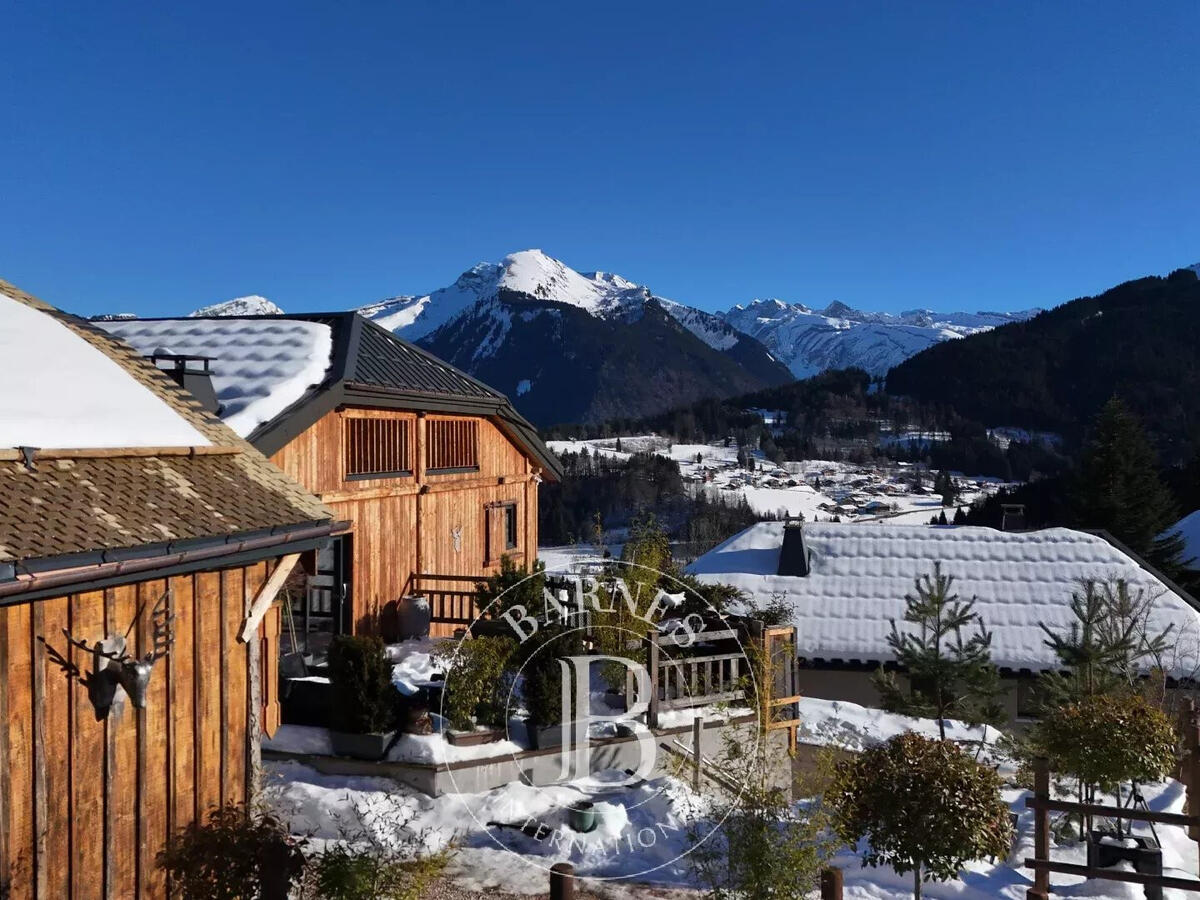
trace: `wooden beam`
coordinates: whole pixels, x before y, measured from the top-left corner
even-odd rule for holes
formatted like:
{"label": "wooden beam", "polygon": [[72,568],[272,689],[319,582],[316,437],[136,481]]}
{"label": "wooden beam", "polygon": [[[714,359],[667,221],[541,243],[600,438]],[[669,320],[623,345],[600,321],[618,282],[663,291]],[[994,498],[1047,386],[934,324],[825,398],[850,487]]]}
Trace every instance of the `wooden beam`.
{"label": "wooden beam", "polygon": [[283,556],[251,603],[238,639],[244,643],[249,642],[254,636],[263,618],[300,558],[299,552]]}
{"label": "wooden beam", "polygon": [[383,499],[415,495],[423,493],[437,493],[524,483],[533,480],[534,476],[509,474],[469,479],[455,479],[433,482],[417,483],[411,480],[414,476],[397,476],[395,480],[402,483],[355,490],[342,490],[321,492],[317,494],[324,503],[331,503]]}
{"label": "wooden beam", "polygon": [[1026,808],[1055,812],[1084,813],[1091,816],[1120,818],[1129,821],[1140,821],[1189,827],[1200,823],[1200,817],[1187,814],[1143,810],[1106,805],[1090,804],[1039,798],[1035,796],[1025,799]]}
{"label": "wooden beam", "polygon": [[1200,880],[1181,878],[1163,875],[1153,875],[1107,868],[1098,868],[1077,864],[1031,858],[1025,858],[1024,866],[1033,869],[1037,872],[1050,872],[1082,876],[1089,878],[1163,887],[1192,892],[1200,891]]}

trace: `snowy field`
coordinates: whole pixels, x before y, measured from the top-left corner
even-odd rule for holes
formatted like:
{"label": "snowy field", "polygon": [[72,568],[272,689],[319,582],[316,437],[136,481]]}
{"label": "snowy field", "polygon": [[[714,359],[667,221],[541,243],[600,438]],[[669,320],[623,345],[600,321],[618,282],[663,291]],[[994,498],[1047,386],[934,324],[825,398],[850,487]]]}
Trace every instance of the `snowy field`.
{"label": "snowy field", "polygon": [[[715,824],[705,819],[708,801],[682,781],[664,776],[614,790],[573,782],[542,789],[516,783],[482,793],[427,798],[380,777],[324,775],[297,762],[266,763],[266,798],[290,823],[296,833],[311,834],[317,844],[349,838],[383,844],[403,840],[430,852],[454,845],[449,873],[462,888],[534,894],[545,891],[550,864],[569,860],[583,879],[583,887],[605,895],[634,897],[647,895],[650,886],[690,891],[700,887],[686,853],[693,843],[689,834],[704,833]],[[1033,851],[1033,816],[1023,805],[1028,792],[1010,785],[1003,794],[1017,818],[1017,836],[1008,859],[970,864],[956,882],[926,884],[925,896],[941,898],[1023,898],[1033,876],[1021,863]],[[803,742],[857,749],[909,729],[935,736],[937,723],[872,710],[849,703],[806,699],[802,704]],[[911,876],[898,876],[889,868],[863,868],[854,849],[844,847],[833,862],[844,870],[846,898],[902,898],[911,896]],[[1158,826],[1166,873],[1190,878],[1196,874],[1196,846],[1180,827]],[[1140,887],[1057,875],[1052,878],[1056,896],[1142,898]],[[1009,777],[1013,768],[992,745],[998,733],[951,722],[949,738],[977,743]],[[1149,807],[1158,811],[1182,812],[1185,790],[1177,781],[1143,787]],[[567,826],[565,807],[583,797],[592,797],[599,815],[598,829],[584,836]],[[1084,863],[1085,846],[1069,839],[1051,847],[1054,860]],[[1167,890],[1165,897],[1175,900],[1184,893]]]}
{"label": "snowy field", "polygon": [[[932,492],[933,472],[920,472],[913,464],[861,465],[829,460],[787,461],[778,466],[754,452],[754,470],[742,468],[738,462],[738,447],[719,444],[679,444],[652,434],[608,439],[548,441],[554,453],[587,451],[595,455],[627,460],[634,452],[652,452],[676,460],[688,489],[714,496],[742,496],[758,514],[782,516],[803,516],[806,521],[828,521],[836,517],[842,521],[864,522],[891,521],[907,524],[926,524],[943,509],[940,496]],[[966,506],[997,491],[1003,485],[997,478],[971,477],[955,473],[955,481],[960,493],[959,506]]]}

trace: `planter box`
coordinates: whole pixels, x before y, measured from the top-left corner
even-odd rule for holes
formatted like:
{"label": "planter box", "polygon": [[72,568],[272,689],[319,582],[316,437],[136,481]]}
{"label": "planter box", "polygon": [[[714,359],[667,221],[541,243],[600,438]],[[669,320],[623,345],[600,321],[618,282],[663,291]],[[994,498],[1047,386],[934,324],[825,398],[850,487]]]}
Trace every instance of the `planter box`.
{"label": "planter box", "polygon": [[502,728],[486,728],[472,731],[465,731],[448,730],[443,733],[450,744],[458,746],[475,746],[498,741],[504,739],[506,731]]}
{"label": "planter box", "polygon": [[337,755],[346,756],[358,759],[377,761],[383,758],[396,732],[359,734],[336,731],[330,731],[330,738],[333,751]]}
{"label": "planter box", "polygon": [[[1123,836],[1123,843],[1131,842],[1136,846],[1125,846],[1119,843],[1109,843],[1105,838],[1112,840],[1115,836],[1106,832],[1090,831],[1087,840],[1087,865],[1106,869],[1120,862],[1130,862],[1137,873],[1152,875],[1162,875],[1162,850],[1153,838],[1138,836]],[[1160,887],[1146,885],[1145,890],[1146,900],[1161,900],[1162,892]]]}
{"label": "planter box", "polygon": [[326,680],[321,680],[312,676],[300,679],[286,679],[282,680],[281,701],[281,721],[285,724],[325,727],[329,725],[334,707],[333,686]]}
{"label": "planter box", "polygon": [[529,739],[534,749],[547,749],[562,746],[562,725],[558,724],[547,726],[536,726],[530,723],[527,726]]}

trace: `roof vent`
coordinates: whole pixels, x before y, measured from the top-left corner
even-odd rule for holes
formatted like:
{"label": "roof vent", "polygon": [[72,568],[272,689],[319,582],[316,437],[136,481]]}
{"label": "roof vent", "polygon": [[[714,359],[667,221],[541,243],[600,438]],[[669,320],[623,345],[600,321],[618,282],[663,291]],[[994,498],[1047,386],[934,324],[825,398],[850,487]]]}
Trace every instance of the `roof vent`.
{"label": "roof vent", "polygon": [[148,358],[181,387],[188,391],[206,410],[214,414],[218,413],[220,406],[212,381],[209,367],[212,357],[172,353],[165,348],[157,348]]}
{"label": "roof vent", "polygon": [[780,551],[777,574],[783,576],[808,576],[810,569],[808,551],[805,544],[802,522],[787,522],[784,528],[783,541]]}
{"label": "roof vent", "polygon": [[1026,530],[1026,509],[1024,504],[1002,504],[1001,531],[1005,532]]}

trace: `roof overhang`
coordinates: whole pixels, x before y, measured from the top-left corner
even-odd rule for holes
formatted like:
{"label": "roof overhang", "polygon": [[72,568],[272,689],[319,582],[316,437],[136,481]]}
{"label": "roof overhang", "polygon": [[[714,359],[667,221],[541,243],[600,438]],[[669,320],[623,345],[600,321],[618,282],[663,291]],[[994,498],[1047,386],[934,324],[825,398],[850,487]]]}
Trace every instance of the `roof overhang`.
{"label": "roof overhang", "polygon": [[293,553],[316,548],[331,537],[348,530],[349,522],[318,521],[293,524],[263,531],[109,550],[22,561],[8,568],[20,570],[7,580],[0,580],[0,606],[101,589],[154,578],[164,578],[193,572],[251,564],[284,553]]}

